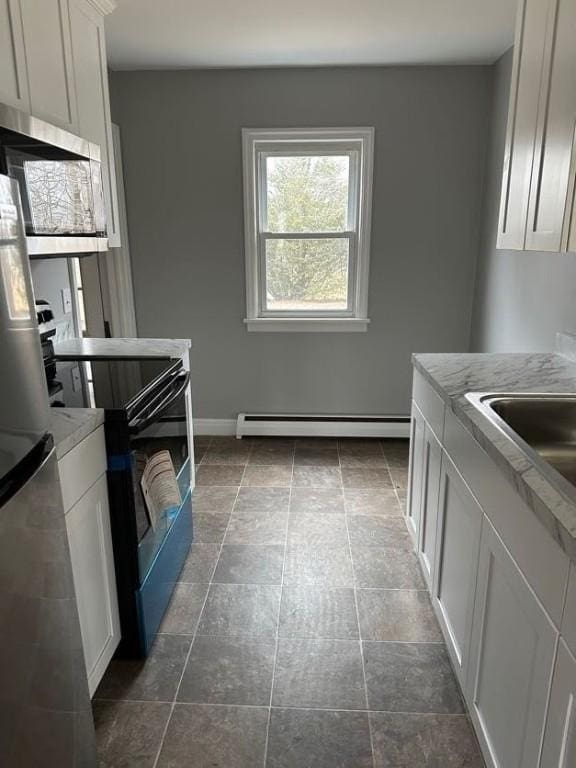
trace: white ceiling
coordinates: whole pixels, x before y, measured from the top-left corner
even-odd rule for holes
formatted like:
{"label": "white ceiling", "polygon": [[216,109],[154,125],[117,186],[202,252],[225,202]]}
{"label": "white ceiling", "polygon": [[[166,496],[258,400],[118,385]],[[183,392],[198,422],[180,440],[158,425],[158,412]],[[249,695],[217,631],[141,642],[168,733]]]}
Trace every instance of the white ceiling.
{"label": "white ceiling", "polygon": [[270,66],[491,63],[513,43],[516,0],[118,0],[118,7],[106,20],[109,62],[112,69],[138,69]]}

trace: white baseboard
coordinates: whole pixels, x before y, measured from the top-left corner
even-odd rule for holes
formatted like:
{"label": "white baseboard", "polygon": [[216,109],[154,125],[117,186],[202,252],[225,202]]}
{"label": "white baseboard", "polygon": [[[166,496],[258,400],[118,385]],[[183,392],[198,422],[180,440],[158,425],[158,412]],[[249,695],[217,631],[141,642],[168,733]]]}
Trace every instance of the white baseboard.
{"label": "white baseboard", "polygon": [[219,419],[211,418],[199,419],[193,418],[193,429],[194,435],[200,436],[204,435],[209,436],[231,436],[236,435],[236,419]]}
{"label": "white baseboard", "polygon": [[240,413],[236,427],[236,433],[237,437],[250,436],[262,436],[305,437],[408,438],[410,434],[410,419],[406,417],[363,417],[346,416],[336,417],[324,416],[312,417],[308,416],[300,418],[295,415],[256,415]]}
{"label": "white baseboard", "polygon": [[[240,436],[248,436],[321,437],[351,437],[398,438],[410,438],[410,422],[394,422],[372,423],[352,422],[348,423],[336,422],[277,422],[270,421],[247,424],[245,421],[242,425]],[[238,434],[236,419],[199,418],[193,420],[194,436],[233,436]]]}

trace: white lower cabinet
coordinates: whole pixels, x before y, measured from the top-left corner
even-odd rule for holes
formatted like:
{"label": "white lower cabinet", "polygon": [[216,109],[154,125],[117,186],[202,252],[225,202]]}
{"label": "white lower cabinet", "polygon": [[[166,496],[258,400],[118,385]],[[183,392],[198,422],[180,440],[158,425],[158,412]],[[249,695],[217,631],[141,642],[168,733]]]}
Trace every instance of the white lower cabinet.
{"label": "white lower cabinet", "polygon": [[120,627],[110,522],[106,468],[104,428],[100,426],[80,442],[59,460],[59,470],[75,590],[90,694],[94,693],[120,641]]}
{"label": "white lower cabinet", "polygon": [[432,593],[432,600],[446,640],[449,653],[461,686],[465,686],[468,666],[480,541],[483,512],[448,456],[444,453],[442,458],[436,541],[436,559]]}
{"label": "white lower cabinet", "polygon": [[425,421],[419,409],[413,403],[412,410],[410,445],[409,476],[408,501],[406,509],[406,518],[407,526],[413,540],[415,547],[417,547],[420,533],[421,502],[422,498],[423,463],[423,457],[425,430]]}
{"label": "white lower cabinet", "polygon": [[423,573],[429,588],[432,589],[435,566],[436,535],[439,500],[440,483],[442,456],[442,448],[431,429],[426,424],[424,432],[420,502],[421,502],[420,517],[420,528],[418,542],[418,555]]}
{"label": "white lower cabinet", "polygon": [[576,659],[571,654],[562,638],[559,644],[548,712],[540,768],[573,768],[576,764]]}
{"label": "white lower cabinet", "polygon": [[471,717],[488,763],[495,768],[534,768],[538,767],[548,693],[558,633],[488,519],[483,520],[466,695]]}
{"label": "white lower cabinet", "polygon": [[466,428],[457,415],[444,406],[421,375],[415,372],[413,392],[409,492],[409,503],[406,518],[431,595],[431,599],[488,768],[576,768],[576,568],[501,471]]}
{"label": "white lower cabinet", "polygon": [[102,475],[71,509],[66,515],[66,521],[73,573],[90,695],[94,692],[111,659],[120,639],[120,630],[111,535],[106,475]]}

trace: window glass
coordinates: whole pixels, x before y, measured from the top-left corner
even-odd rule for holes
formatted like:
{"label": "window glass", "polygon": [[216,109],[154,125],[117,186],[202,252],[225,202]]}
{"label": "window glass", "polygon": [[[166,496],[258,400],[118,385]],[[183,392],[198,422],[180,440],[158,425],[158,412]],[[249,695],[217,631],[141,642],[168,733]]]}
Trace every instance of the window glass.
{"label": "window glass", "polygon": [[300,156],[281,156],[275,155],[266,157],[266,217],[265,228],[270,232],[306,232],[310,233],[346,231],[348,227],[349,172],[350,160],[349,155],[317,155],[309,154]]}
{"label": "window glass", "polygon": [[266,277],[265,287],[266,291],[265,307],[267,311],[287,312],[317,311],[328,312],[346,310],[348,306],[349,256],[349,242],[347,238],[297,239],[270,239],[266,241],[265,263]]}

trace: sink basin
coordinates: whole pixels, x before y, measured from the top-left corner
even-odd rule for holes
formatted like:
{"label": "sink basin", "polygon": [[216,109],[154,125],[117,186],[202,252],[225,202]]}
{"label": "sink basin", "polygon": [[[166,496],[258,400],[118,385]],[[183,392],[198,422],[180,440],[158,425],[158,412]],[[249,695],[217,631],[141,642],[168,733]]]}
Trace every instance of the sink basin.
{"label": "sink basin", "polygon": [[[493,423],[497,426],[529,456],[545,474],[550,474],[549,469],[554,470],[550,480],[555,480],[573,499],[576,495],[576,394],[518,394],[482,393],[467,395],[467,399]],[[561,482],[556,472],[570,484],[569,489]]]}

